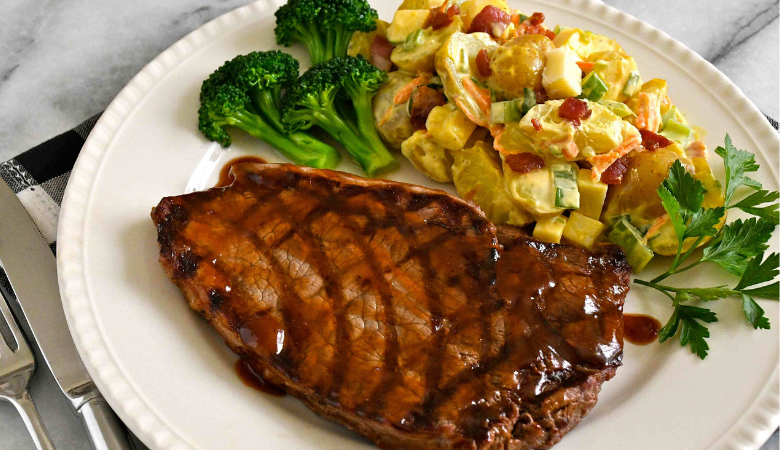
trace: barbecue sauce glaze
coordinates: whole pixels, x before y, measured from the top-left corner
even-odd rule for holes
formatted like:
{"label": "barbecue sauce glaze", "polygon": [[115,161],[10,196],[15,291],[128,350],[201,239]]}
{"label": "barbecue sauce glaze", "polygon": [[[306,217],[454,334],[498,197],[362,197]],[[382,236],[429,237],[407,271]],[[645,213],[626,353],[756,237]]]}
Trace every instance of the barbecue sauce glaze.
{"label": "barbecue sauce glaze", "polygon": [[[292,166],[236,164],[260,159],[248,156],[227,163],[219,184],[231,187],[164,199],[154,212],[162,256],[169,258],[175,280],[197,283],[209,293],[210,302],[200,306],[202,314],[220,318],[256,359],[317,396],[317,401],[375,421],[408,430],[434,431],[446,416],[466,439],[485,443],[505,421],[516,422],[518,439],[539,427],[519,417],[514,405],[526,403],[554,408],[569,401],[565,388],[579,384],[599,370],[611,377],[622,358],[623,327],[622,306],[631,272],[622,253],[612,248],[595,252],[568,246],[541,243],[522,235],[502,236],[491,223],[469,205],[438,192],[391,183],[351,178],[347,175]],[[288,261],[306,270],[316,273],[309,285],[289,276]],[[238,374],[252,373],[244,363],[237,363]],[[243,258],[231,256],[236,248],[242,249]],[[255,293],[271,291],[268,300]]]}
{"label": "barbecue sauce glaze", "polygon": [[282,389],[267,382],[257,373],[252,369],[247,359],[241,358],[234,363],[234,368],[238,376],[245,385],[267,394],[279,397],[285,396],[286,392]]}

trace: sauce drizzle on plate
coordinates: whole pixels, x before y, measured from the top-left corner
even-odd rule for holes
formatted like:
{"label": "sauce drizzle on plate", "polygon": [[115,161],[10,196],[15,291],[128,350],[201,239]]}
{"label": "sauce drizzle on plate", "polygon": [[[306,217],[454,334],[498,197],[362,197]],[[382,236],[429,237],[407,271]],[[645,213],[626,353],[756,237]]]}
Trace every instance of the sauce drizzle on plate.
{"label": "sauce drizzle on plate", "polygon": [[646,345],[655,341],[662,326],[658,320],[650,316],[638,314],[624,314],[624,336],[627,341],[636,345]]}
{"label": "sauce drizzle on plate", "polygon": [[243,157],[238,157],[231,160],[226,163],[221,170],[218,180],[215,187],[226,187],[233,183],[233,177],[230,176],[230,170],[233,165],[238,163],[249,162],[263,164],[268,162],[262,158],[255,156],[241,156]]}

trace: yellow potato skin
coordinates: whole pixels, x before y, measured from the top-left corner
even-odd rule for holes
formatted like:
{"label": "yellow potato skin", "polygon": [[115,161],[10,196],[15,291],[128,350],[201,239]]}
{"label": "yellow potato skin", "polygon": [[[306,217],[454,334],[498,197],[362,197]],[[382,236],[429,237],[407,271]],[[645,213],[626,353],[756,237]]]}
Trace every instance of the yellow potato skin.
{"label": "yellow potato skin", "polygon": [[534,34],[526,34],[514,38],[497,48],[494,52],[490,62],[492,73],[489,83],[499,89],[507,99],[521,98],[524,94],[524,88],[530,88],[539,91],[542,86],[542,76],[548,53],[555,48],[551,40],[545,36]]}

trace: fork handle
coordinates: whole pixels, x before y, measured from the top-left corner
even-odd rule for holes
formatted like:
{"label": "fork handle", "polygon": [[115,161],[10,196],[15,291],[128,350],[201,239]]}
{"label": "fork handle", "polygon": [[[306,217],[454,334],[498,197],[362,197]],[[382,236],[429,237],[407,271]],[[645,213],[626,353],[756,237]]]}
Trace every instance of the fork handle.
{"label": "fork handle", "polygon": [[43,425],[37,410],[28,392],[25,390],[20,396],[8,398],[16,408],[20,414],[38,450],[55,450],[46,430]]}
{"label": "fork handle", "polygon": [[95,450],[132,450],[128,435],[123,425],[103,397],[98,395],[82,405],[78,410],[85,424],[93,446]]}

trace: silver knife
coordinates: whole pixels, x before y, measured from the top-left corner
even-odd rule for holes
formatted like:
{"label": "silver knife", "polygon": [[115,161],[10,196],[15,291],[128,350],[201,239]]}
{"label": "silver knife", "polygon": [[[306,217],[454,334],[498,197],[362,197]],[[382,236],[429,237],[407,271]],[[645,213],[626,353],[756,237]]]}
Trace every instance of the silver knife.
{"label": "silver knife", "polygon": [[0,261],[10,281],[24,316],[30,327],[47,364],[63,393],[70,399],[73,406],[84,421],[95,450],[132,450],[124,427],[95,386],[78,353],[67,326],[58,286],[56,260],[50,249],[39,233],[35,224],[12,190],[4,183],[0,181]]}

